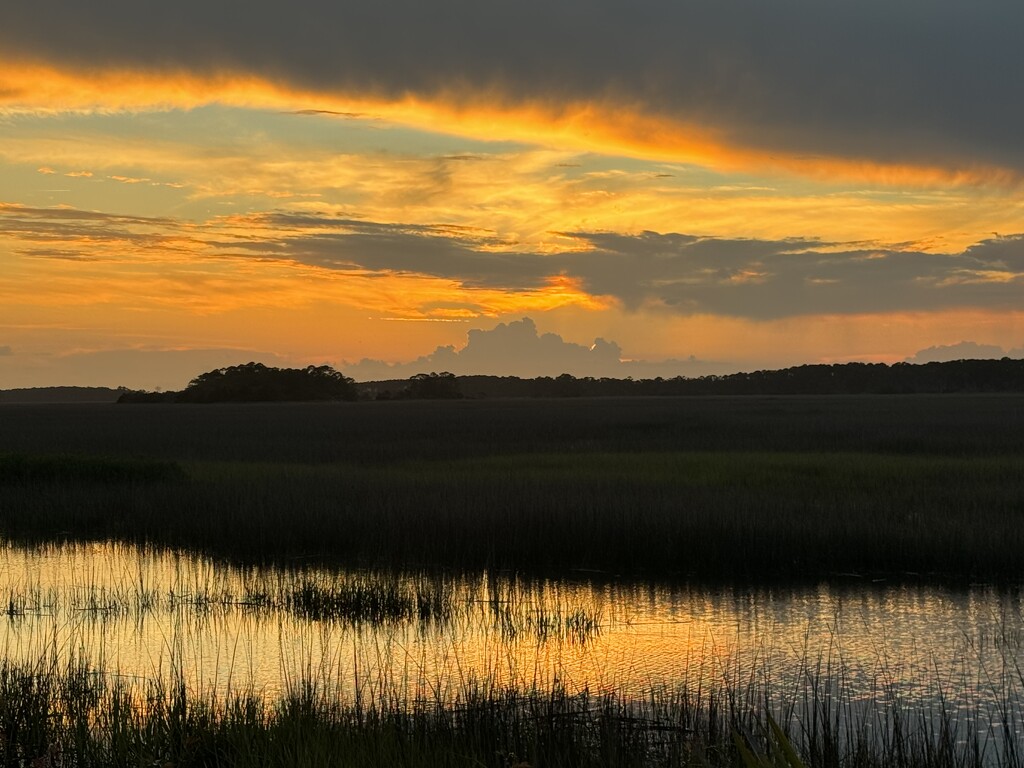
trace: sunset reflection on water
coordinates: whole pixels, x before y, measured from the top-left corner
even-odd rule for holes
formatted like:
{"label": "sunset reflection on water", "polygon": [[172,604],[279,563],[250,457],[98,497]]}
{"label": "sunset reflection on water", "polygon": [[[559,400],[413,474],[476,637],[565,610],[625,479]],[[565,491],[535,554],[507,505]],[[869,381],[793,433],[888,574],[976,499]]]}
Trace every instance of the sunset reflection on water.
{"label": "sunset reflection on water", "polygon": [[[0,557],[4,612],[0,639],[6,660],[25,663],[78,661],[130,686],[181,676],[195,693],[218,695],[253,691],[274,700],[304,681],[314,681],[320,691],[345,701],[433,702],[458,700],[472,685],[546,690],[557,684],[569,692],[612,693],[641,699],[653,690],[746,690],[781,701],[798,701],[810,685],[832,686],[850,702],[895,702],[924,711],[939,705],[980,712],[986,720],[1008,702],[1020,704],[1022,682],[1018,658],[1024,632],[1019,591],[980,586],[964,590],[864,583],[751,589],[624,583],[603,578],[532,579],[492,573],[465,576],[239,567],[194,555],[105,543],[25,549],[6,545]],[[373,620],[349,616],[310,618],[287,602],[301,584],[317,583],[335,591],[383,580],[405,597],[426,589],[443,595],[444,610]]]}

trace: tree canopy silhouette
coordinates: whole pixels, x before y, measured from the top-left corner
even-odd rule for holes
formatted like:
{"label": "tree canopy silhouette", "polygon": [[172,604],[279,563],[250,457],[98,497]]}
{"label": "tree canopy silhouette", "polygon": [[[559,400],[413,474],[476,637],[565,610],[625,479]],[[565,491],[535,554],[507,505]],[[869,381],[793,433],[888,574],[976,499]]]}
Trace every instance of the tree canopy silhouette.
{"label": "tree canopy silhouette", "polygon": [[213,370],[196,376],[182,392],[158,393],[126,393],[118,402],[181,402],[188,403],[354,400],[359,396],[354,380],[326,365],[297,369],[269,367],[256,362]]}
{"label": "tree canopy silhouette", "polygon": [[[859,363],[806,365],[777,370],[766,370],[689,378],[624,379],[583,377],[577,378],[569,374],[529,379],[480,375],[454,377],[464,396],[472,398],[501,397],[533,397],[546,398],[569,397],[726,395],[822,395],[990,393],[1024,392],[1024,360],[1004,358],[999,360],[967,360],[913,364]],[[421,373],[419,382],[411,382],[417,389],[431,382],[423,382]]]}
{"label": "tree canopy silhouette", "polygon": [[410,378],[409,383],[405,390],[401,393],[401,397],[411,399],[462,399],[462,394],[457,376],[449,372],[417,374]]}
{"label": "tree canopy silhouette", "polygon": [[583,397],[626,396],[908,394],[1024,392],[1024,360],[1004,358],[999,360],[965,360],[919,364],[855,363],[799,366],[780,370],[766,370],[695,378],[649,379],[577,378],[569,374],[531,379],[490,376],[456,376],[450,372],[417,374],[409,379],[360,384],[327,365],[295,369],[272,368],[253,362],[200,374],[181,392],[124,392],[117,402],[250,402],[375,399],[442,399],[494,397]]}

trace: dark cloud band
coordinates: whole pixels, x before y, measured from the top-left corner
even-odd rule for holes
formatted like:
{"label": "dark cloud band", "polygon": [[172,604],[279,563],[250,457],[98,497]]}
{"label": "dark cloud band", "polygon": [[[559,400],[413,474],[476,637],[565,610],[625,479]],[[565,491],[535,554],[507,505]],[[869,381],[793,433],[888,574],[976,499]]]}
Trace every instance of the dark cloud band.
{"label": "dark cloud band", "polygon": [[761,150],[964,168],[987,164],[1024,172],[1024,145],[1018,139],[1024,118],[1024,80],[1021,76],[1019,35],[1024,26],[1024,5],[1016,0],[842,0],[833,3],[804,0],[561,0],[498,0],[486,3],[457,0],[307,1],[287,6],[265,0],[240,5],[219,0],[142,3],[131,0],[83,3],[72,0],[13,0],[0,8],[0,49],[11,55],[61,62],[85,70],[104,66],[192,72],[237,71],[316,89],[396,97],[410,93],[428,97],[444,92],[493,93],[513,102],[542,100],[554,106],[568,101],[610,99],[658,115],[713,127],[728,141]]}

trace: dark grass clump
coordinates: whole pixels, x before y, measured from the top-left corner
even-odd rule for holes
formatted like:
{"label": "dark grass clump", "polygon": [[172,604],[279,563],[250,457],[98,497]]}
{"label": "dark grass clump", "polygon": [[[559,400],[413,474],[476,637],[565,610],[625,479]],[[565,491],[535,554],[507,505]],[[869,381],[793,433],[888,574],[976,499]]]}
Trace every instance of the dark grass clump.
{"label": "dark grass clump", "polygon": [[307,575],[285,595],[283,608],[303,618],[318,621],[334,621],[383,623],[414,620],[443,622],[450,618],[455,610],[451,591],[440,584],[405,585],[393,579],[369,578],[344,580],[318,579]]}

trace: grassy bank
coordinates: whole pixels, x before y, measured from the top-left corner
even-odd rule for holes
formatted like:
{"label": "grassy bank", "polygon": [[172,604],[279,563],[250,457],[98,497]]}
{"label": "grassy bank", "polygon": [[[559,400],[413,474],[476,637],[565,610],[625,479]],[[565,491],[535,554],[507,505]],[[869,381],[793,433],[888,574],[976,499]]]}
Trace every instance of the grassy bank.
{"label": "grassy bank", "polygon": [[[67,426],[98,418],[89,408],[70,409],[61,422],[41,422],[35,431],[6,420],[0,465],[0,533],[20,541],[110,538],[183,547],[250,560],[319,559],[375,567],[513,568],[526,571],[595,570],[614,574],[712,578],[854,574],[862,576],[1018,580],[1024,576],[1024,453],[1018,429],[1024,398],[835,398],[747,401],[594,401],[560,416],[551,403],[440,403],[185,408],[184,416],[204,418],[188,434],[154,429],[179,407],[99,409],[114,421],[91,431]],[[238,443],[261,422],[265,431],[259,441]],[[37,453],[43,446],[68,448],[66,454]]]}

